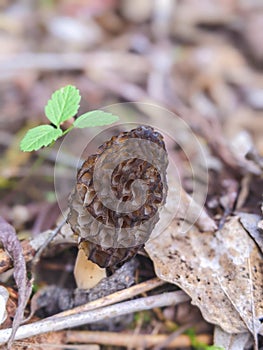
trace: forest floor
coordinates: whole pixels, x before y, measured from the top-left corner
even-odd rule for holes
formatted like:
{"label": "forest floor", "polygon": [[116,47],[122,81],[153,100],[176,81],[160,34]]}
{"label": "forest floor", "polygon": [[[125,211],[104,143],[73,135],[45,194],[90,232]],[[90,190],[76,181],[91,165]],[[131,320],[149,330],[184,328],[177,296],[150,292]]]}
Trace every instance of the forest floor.
{"label": "forest floor", "polygon": [[[34,2],[29,0],[11,2],[4,0],[0,2],[0,199],[0,239],[3,243],[0,249],[0,315],[1,321],[0,344],[7,342],[13,325],[18,331],[13,332],[14,342],[9,344],[10,349],[147,349],[216,349],[218,345],[228,350],[262,349],[263,289],[263,239],[262,202],[263,182],[263,7],[261,1],[230,0],[226,1],[198,0],[177,1],[121,0],[94,1],[68,0]],[[107,268],[107,277],[89,291],[77,289],[73,271],[78,250],[77,241],[68,224],[56,229],[64,219],[68,204],[67,199],[76,183],[77,163],[95,152],[97,148],[111,137],[142,124],[153,126],[163,135],[169,160],[167,202],[153,234],[134,258],[119,268]],[[89,128],[84,136],[70,133],[51,147],[34,152],[21,152],[19,144],[28,129],[49,122],[45,116],[45,106],[54,91],[69,84],[78,87],[81,97],[80,112],[102,109],[120,116],[116,125],[99,128]],[[28,317],[31,311],[31,318],[19,328],[23,316]],[[49,242],[50,234],[55,238]]]}

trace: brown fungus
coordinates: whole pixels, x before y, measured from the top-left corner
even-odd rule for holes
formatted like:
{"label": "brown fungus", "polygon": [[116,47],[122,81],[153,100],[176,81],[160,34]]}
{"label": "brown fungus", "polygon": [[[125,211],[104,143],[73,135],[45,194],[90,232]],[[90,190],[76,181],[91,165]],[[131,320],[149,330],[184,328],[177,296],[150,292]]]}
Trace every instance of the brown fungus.
{"label": "brown fungus", "polygon": [[120,265],[135,255],[148,239],[159,218],[159,209],[165,202],[167,194],[167,185],[166,174],[168,159],[162,135],[149,126],[141,126],[128,132],[123,132],[107,141],[99,147],[97,153],[88,157],[78,172],[76,185],[70,199],[70,209],[68,220],[73,231],[78,235],[80,244],[89,259],[101,267],[106,267]]}

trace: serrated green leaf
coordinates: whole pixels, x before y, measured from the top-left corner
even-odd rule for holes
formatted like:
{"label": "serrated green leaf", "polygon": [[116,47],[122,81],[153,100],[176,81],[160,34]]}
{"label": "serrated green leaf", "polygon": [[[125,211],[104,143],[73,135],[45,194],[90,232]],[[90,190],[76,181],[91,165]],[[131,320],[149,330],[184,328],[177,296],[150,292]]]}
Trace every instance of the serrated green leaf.
{"label": "serrated green leaf", "polygon": [[50,125],[43,125],[36,127],[29,130],[28,131],[22,140],[20,144],[20,150],[29,152],[31,151],[40,149],[42,146],[46,146],[53,142],[54,141],[63,134],[62,130],[59,128],[55,128]]}
{"label": "serrated green leaf", "polygon": [[91,127],[101,126],[111,124],[119,120],[119,117],[114,115],[110,113],[107,113],[103,111],[99,110],[95,110],[86,113],[82,115],[74,121],[73,125],[78,128],[82,128]]}
{"label": "serrated green leaf", "polygon": [[76,114],[79,108],[79,103],[81,98],[78,89],[71,85],[62,88],[58,90],[53,93],[51,98],[48,102],[45,108],[45,112],[46,116],[54,125],[59,126],[60,124]]}

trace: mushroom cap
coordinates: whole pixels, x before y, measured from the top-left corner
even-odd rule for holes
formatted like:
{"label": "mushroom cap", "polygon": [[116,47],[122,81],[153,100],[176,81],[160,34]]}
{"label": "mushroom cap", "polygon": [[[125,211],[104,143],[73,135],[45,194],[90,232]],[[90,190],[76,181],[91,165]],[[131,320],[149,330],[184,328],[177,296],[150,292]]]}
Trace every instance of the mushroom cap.
{"label": "mushroom cap", "polygon": [[107,141],[99,147],[97,153],[89,156],[78,172],[76,185],[70,197],[69,204],[70,209],[68,220],[72,229],[79,236],[79,243],[87,242],[86,254],[88,258],[102,267],[114,266],[122,264],[136,254],[148,239],[159,218],[159,208],[164,205],[168,191],[166,173],[168,162],[168,158],[162,135],[149,126],[141,126],[128,132],[123,132]]}

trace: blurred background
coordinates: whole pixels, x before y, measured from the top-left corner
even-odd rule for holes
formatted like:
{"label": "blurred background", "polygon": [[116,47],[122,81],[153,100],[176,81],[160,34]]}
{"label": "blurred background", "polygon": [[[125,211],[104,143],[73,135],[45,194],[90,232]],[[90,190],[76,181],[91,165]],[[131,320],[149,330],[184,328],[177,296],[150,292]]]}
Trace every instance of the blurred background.
{"label": "blurred background", "polygon": [[[236,210],[262,215],[263,123],[263,0],[70,0],[0,0],[0,214],[15,227],[20,239],[29,238],[55,226],[61,214],[54,191],[54,169],[58,147],[31,153],[21,153],[19,146],[20,140],[29,128],[48,122],[44,114],[44,107],[54,91],[68,84],[76,85],[82,97],[80,113],[122,102],[145,102],[159,105],[179,116],[188,124],[204,148],[208,168],[209,184],[205,207],[210,216],[220,225]],[[40,261],[44,279],[39,278],[39,285],[47,284],[48,280],[67,288],[74,288],[72,273],[76,254],[74,247],[57,258],[58,250],[50,252],[57,257]],[[186,160],[184,151],[168,140],[166,144],[169,155],[176,165],[183,186],[189,194],[192,190],[191,158]],[[139,256],[142,262],[139,271],[143,279],[155,276],[151,261],[145,256]],[[183,324],[194,318],[193,307],[178,309],[178,323]],[[58,163],[74,170],[75,159],[66,155]],[[186,135],[185,142],[189,144],[190,154],[196,154],[192,136]],[[211,332],[207,324],[201,330]],[[161,328],[155,327],[150,328],[153,333]],[[110,135],[103,133],[104,141]],[[71,148],[78,147],[77,141]],[[204,179],[199,178],[200,186]],[[92,129],[91,134],[99,131]],[[67,187],[65,193],[72,189]],[[126,120],[133,121],[131,116]],[[202,319],[199,312],[197,318]]]}
{"label": "blurred background", "polygon": [[[14,1],[0,0],[0,149],[1,153],[0,168],[1,213],[19,229],[33,225],[33,232],[38,232],[53,225],[60,211],[54,211],[55,200],[53,182],[55,155],[42,153],[38,155],[19,152],[19,141],[28,128],[46,122],[44,107],[53,91],[68,84],[77,86],[82,95],[81,112],[106,106],[115,103],[133,101],[159,104],[171,111],[180,115],[198,136],[201,142],[207,149],[208,167],[215,175],[210,179],[211,185],[209,196],[231,191],[231,186],[238,189],[241,174],[244,170],[259,176],[262,164],[263,146],[263,4],[261,0],[225,0],[221,1],[207,0],[95,0],[46,0],[38,1],[28,0]],[[178,149],[175,157],[180,163],[180,153]],[[255,191],[259,196],[258,183],[255,179],[256,187]],[[230,177],[232,184],[223,181]],[[212,209],[216,204],[210,203]]]}

